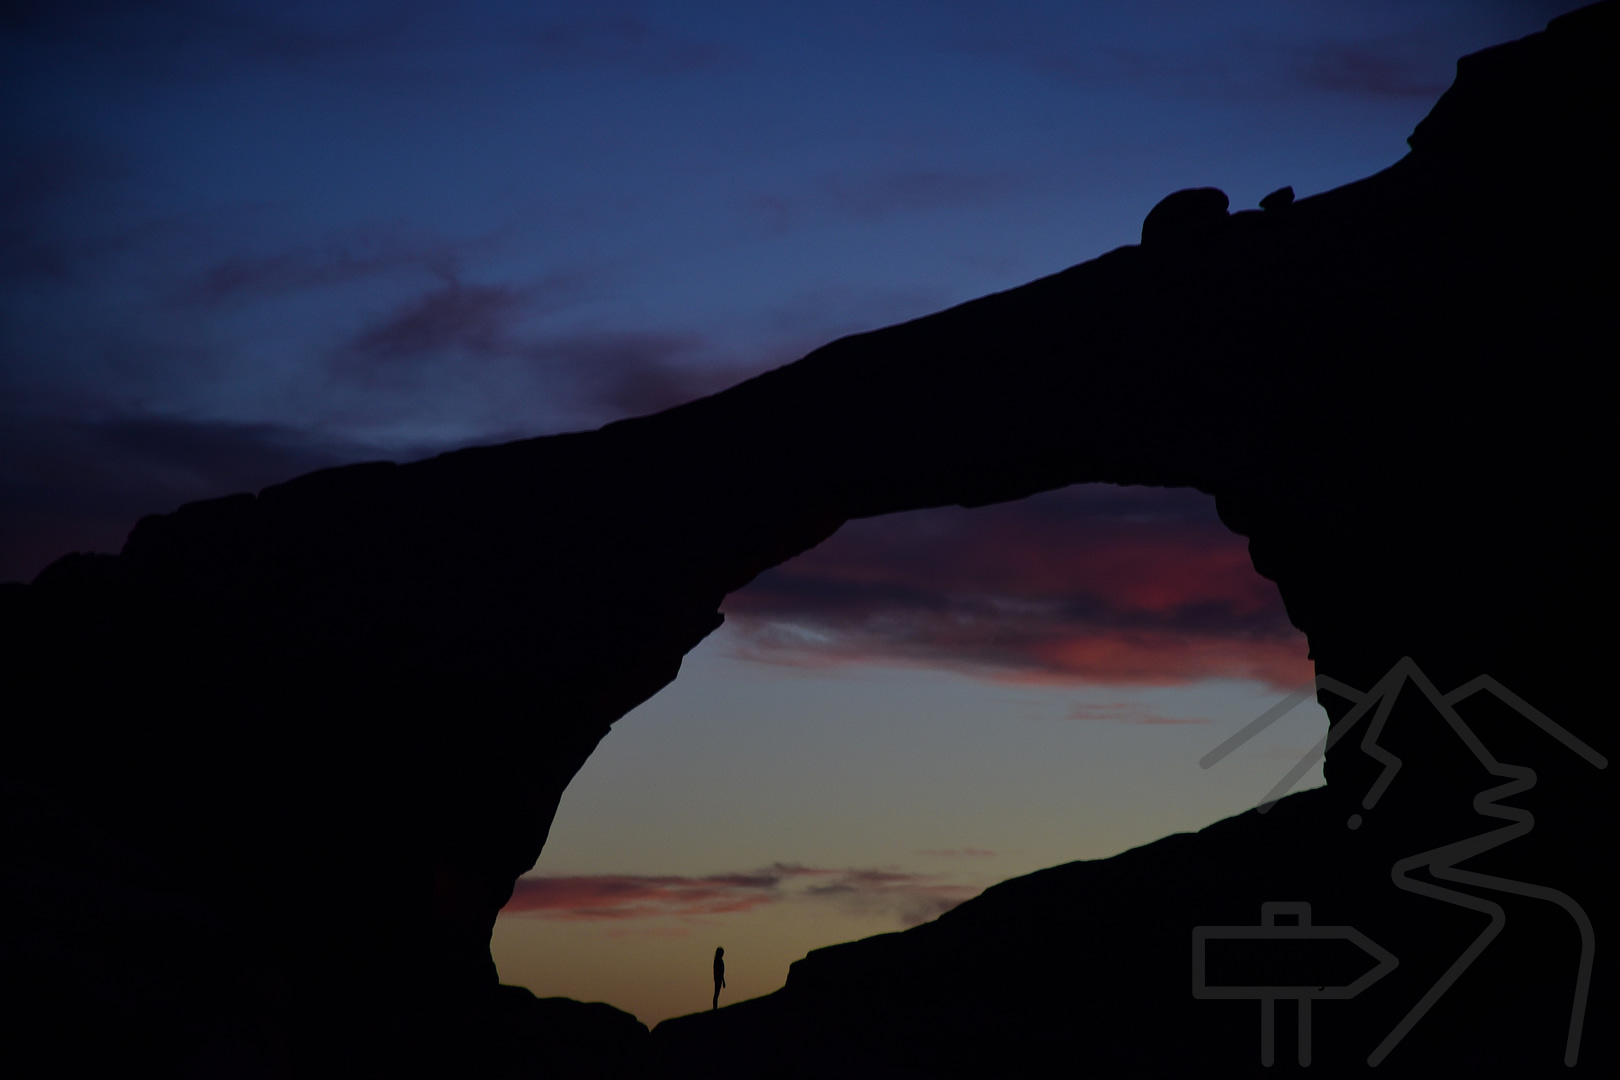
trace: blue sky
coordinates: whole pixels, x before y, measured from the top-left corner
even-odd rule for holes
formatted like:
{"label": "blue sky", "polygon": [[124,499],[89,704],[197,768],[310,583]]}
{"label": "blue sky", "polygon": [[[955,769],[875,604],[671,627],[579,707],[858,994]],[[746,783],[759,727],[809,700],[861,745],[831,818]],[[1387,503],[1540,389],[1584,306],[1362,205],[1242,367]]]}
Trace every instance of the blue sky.
{"label": "blue sky", "polygon": [[27,578],[68,547],[117,548],[132,516],[344,459],[417,456],[453,445],[582,428],[667,405],[793,358],[833,336],[918,315],[1042,275],[1135,239],[1144,213],[1169,190],[1213,183],[1245,207],[1276,186],[1319,191],[1389,164],[1464,52],[1534,30],[1564,3],[954,3],[681,4],[65,2],[7,9],[0,58],[8,107],[0,123],[0,298],[4,540],[0,578]]}
{"label": "blue sky", "polygon": [[[0,581],[25,580],[66,550],[117,550],[136,517],[333,464],[597,426],[713,391],[843,334],[906,319],[1038,277],[1136,240],[1146,211],[1173,189],[1218,185],[1240,209],[1286,183],[1305,196],[1390,165],[1465,53],[1532,32],[1575,4],[1519,2],[835,2],[809,4],[64,1],[0,11]],[[652,1020],[685,1009],[680,983],[691,951],[697,1008],[713,943],[726,943],[742,989],[768,992],[803,949],[888,928],[994,880],[1068,858],[1097,856],[1252,805],[1321,723],[1320,714],[1194,781],[1185,766],[1309,673],[1302,641],[1199,495],[1069,492],[983,512],[937,511],[853,527],[728,601],[728,627],[694,654],[680,683],[622,722],[570,791],[537,877],[573,881],[574,908],[539,886],[496,935],[502,971],[553,993],[607,997]],[[635,915],[589,899],[593,882],[663,876]],[[827,778],[839,777],[841,817],[816,810]],[[706,810],[718,784],[740,800],[718,817]],[[842,745],[885,767],[847,767]]]}

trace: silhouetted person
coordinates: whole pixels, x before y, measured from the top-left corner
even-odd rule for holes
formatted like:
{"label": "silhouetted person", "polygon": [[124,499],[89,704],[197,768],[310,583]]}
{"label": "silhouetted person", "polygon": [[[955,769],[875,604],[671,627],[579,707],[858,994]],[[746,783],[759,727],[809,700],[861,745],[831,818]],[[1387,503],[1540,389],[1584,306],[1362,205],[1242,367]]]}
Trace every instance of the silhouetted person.
{"label": "silhouetted person", "polygon": [[725,967],[723,957],[724,951],[722,946],[716,948],[713,965],[714,989],[714,996],[712,1009],[717,1009],[719,993],[725,985],[724,973]]}

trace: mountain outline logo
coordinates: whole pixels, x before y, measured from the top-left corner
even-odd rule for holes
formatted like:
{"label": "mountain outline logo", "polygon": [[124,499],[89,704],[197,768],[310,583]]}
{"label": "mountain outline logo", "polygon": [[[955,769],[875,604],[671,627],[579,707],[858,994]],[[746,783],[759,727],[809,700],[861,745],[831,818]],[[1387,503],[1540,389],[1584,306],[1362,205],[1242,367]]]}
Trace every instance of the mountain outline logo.
{"label": "mountain outline logo", "polygon": [[[1530,834],[1535,819],[1528,810],[1502,804],[1502,800],[1534,788],[1538,778],[1533,768],[1499,762],[1457,711],[1458,703],[1486,691],[1598,770],[1607,769],[1607,758],[1487,674],[1479,676],[1443,695],[1411,657],[1403,657],[1369,690],[1364,692],[1320,673],[1312,683],[1296,689],[1203,756],[1198,763],[1203,770],[1211,768],[1314,694],[1325,690],[1352,703],[1352,709],[1281,778],[1255,808],[1266,814],[1325,753],[1369,715],[1373,716],[1362,736],[1361,749],[1384,767],[1362,799],[1362,809],[1374,809],[1403,765],[1401,759],[1378,742],[1399,694],[1409,683],[1419,690],[1489,774],[1506,781],[1475,796],[1474,809],[1480,816],[1507,822],[1481,834],[1402,858],[1390,865],[1391,880],[1398,889],[1486,915],[1491,920],[1368,1056],[1369,1067],[1381,1063],[1485,950],[1507,924],[1504,908],[1493,900],[1411,877],[1421,867],[1435,880],[1549,902],[1567,912],[1580,934],[1580,954],[1563,1057],[1566,1067],[1577,1065],[1594,961],[1595,935],[1590,917],[1573,897],[1550,887],[1459,869],[1457,864]],[[1361,814],[1352,814],[1345,824],[1354,831],[1362,824]]]}

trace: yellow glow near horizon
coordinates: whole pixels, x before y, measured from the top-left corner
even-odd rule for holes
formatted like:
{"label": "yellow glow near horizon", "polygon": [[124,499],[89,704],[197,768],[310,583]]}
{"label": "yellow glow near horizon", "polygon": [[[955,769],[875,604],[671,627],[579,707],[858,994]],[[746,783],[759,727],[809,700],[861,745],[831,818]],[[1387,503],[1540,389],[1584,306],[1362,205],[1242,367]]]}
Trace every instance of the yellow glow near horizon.
{"label": "yellow glow near horizon", "polygon": [[[1265,684],[1220,679],[1178,687],[1010,685],[939,671],[869,667],[786,668],[734,658],[724,629],[689,655],[681,679],[621,721],[568,789],[535,875],[664,875],[681,878],[756,873],[778,862],[836,871],[865,870],[971,893],[996,882],[1075,859],[1106,857],[1173,832],[1194,830],[1253,806],[1326,729],[1326,715],[1309,702],[1213,769],[1200,770],[1197,759],[1282,696]],[[721,1004],[772,992],[784,984],[790,964],[812,949],[905,928],[905,889],[812,893],[787,881],[768,901],[740,911],[683,914],[655,906],[626,918],[558,918],[559,912],[502,915],[491,944],[503,982],[526,986],[538,995],[607,1001],[649,1023],[709,1007],[713,948],[726,947],[729,983]],[[1302,780],[1301,789],[1321,784],[1320,766]]]}

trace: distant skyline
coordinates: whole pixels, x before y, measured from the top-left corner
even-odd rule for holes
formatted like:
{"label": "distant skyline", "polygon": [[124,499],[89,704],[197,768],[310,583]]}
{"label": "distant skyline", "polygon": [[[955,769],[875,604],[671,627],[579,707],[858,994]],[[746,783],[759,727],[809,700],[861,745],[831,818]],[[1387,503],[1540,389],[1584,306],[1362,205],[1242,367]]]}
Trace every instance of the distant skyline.
{"label": "distant skyline", "polygon": [[[1536,31],[1573,2],[1041,2],[605,3],[187,0],[64,0],[0,13],[0,576],[25,581],[67,550],[117,551],[137,517],[354,460],[416,458],[460,446],[585,429],[710,393],[832,340],[1015,286],[1135,241],[1147,210],[1177,188],[1218,185],[1240,210],[1286,184],[1305,197],[1386,168],[1452,78],[1458,56]],[[805,949],[914,923],[1000,879],[1073,858],[1098,857],[1250,807],[1326,725],[1314,704],[1207,773],[1196,759],[1311,674],[1304,641],[1206,497],[1193,492],[1087,487],[976,511],[943,509],[859,523],[726,600],[727,625],[692,654],[678,683],[621,721],[567,792],[548,847],[496,931],[502,977],[551,993],[610,1000],[650,1021],[706,1006],[713,946],[727,947],[729,1002],[775,988]],[[1312,418],[1277,416],[1306,443]]]}

